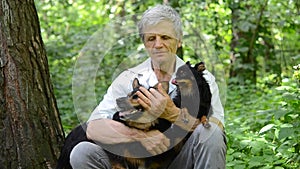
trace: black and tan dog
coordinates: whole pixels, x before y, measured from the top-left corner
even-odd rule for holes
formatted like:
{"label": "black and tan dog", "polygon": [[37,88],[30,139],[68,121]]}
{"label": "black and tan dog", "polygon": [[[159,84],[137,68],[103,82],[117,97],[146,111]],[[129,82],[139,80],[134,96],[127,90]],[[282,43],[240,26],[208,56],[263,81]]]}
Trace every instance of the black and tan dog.
{"label": "black and tan dog", "polygon": [[184,66],[182,66],[177,70],[175,79],[171,82],[177,86],[177,94],[173,101],[177,107],[187,108],[189,113],[193,116],[198,118],[205,127],[211,127],[207,119],[210,110],[211,104],[211,99],[212,95],[210,90],[209,85],[204,77],[203,71],[206,69],[204,62],[198,62],[193,68],[190,63],[191,62],[187,62]]}
{"label": "black and tan dog", "polygon": [[[207,120],[208,113],[210,108],[211,94],[209,86],[203,76],[203,70],[206,68],[203,62],[198,63],[193,68],[188,61],[187,63],[179,68],[176,74],[176,79],[173,80],[173,84],[177,85],[177,95],[173,100],[177,107],[187,108],[189,113],[195,117],[199,118],[205,127],[209,127],[210,126]],[[143,130],[149,130],[156,129],[164,132],[170,139],[174,140],[178,138],[185,141],[187,138],[186,132],[175,126],[172,126],[172,130],[167,130],[171,128],[171,123],[163,119],[157,118],[145,111],[143,109],[137,102],[137,96],[135,93],[139,90],[140,84],[136,78],[133,82],[133,91],[126,97],[119,98],[116,100],[120,111],[116,113],[113,117],[114,120],[121,122],[128,126]],[[164,168],[160,164],[165,161],[169,160],[179,151],[181,146],[184,141],[182,141],[178,145],[164,153],[156,156],[145,158],[132,158],[127,156],[139,156],[129,150],[130,146],[121,144],[115,146],[125,149],[123,151],[125,158],[112,154],[108,152],[113,164],[120,162],[122,166],[116,165],[120,168],[125,167],[134,169],[140,167],[152,169]],[[82,141],[92,141],[87,139],[85,133],[86,124],[83,124],[84,129],[80,126],[76,127],[67,137],[58,162],[57,169],[70,168],[69,159],[70,153],[75,145]],[[168,83],[163,83],[164,89],[168,90]],[[137,151],[136,143],[130,147],[134,147]],[[141,145],[138,148],[143,149]],[[126,165],[123,165],[125,160]]]}

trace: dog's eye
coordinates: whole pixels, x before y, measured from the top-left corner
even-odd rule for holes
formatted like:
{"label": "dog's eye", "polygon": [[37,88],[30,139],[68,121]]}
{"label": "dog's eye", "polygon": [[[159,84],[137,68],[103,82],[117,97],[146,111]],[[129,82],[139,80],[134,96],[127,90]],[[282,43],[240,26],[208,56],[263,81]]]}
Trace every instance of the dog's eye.
{"label": "dog's eye", "polygon": [[134,95],[133,94],[132,99],[138,99],[138,95]]}

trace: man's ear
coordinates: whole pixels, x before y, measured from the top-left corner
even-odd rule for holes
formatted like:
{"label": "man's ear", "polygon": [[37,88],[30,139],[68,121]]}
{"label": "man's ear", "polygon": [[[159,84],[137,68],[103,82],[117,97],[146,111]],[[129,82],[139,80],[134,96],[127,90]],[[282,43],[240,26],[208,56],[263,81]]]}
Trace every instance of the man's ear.
{"label": "man's ear", "polygon": [[182,45],[181,39],[180,41],[179,39],[177,46],[177,48],[180,48]]}
{"label": "man's ear", "polygon": [[136,77],[133,81],[132,85],[133,89],[137,88],[141,86],[138,79]]}

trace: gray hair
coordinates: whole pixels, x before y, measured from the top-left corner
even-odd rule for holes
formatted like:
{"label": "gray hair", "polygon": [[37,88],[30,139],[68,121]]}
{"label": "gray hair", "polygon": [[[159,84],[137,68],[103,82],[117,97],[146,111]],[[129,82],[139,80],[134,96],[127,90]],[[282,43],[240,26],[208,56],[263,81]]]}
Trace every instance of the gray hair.
{"label": "gray hair", "polygon": [[182,39],[182,25],[180,17],[178,13],[171,7],[167,5],[157,5],[154,7],[149,9],[144,12],[140,21],[138,24],[138,27],[139,33],[142,39],[143,39],[143,32],[144,28],[151,25],[155,25],[162,21],[170,21],[174,25],[173,29],[174,28],[176,34],[176,38],[181,41]]}

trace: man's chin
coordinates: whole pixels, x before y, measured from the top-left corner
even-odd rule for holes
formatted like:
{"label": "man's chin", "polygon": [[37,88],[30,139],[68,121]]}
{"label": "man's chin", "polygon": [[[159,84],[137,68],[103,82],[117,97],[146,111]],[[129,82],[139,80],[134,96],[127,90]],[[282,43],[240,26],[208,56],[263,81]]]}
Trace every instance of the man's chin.
{"label": "man's chin", "polygon": [[153,59],[153,58],[151,59],[155,61],[154,62],[161,64],[168,63],[170,59],[169,57],[163,56],[158,56]]}
{"label": "man's chin", "polygon": [[152,57],[153,59],[166,60],[166,61],[170,60],[170,58],[174,57],[172,55],[174,54],[166,53],[158,53],[160,54],[155,54],[151,55],[154,57]]}

